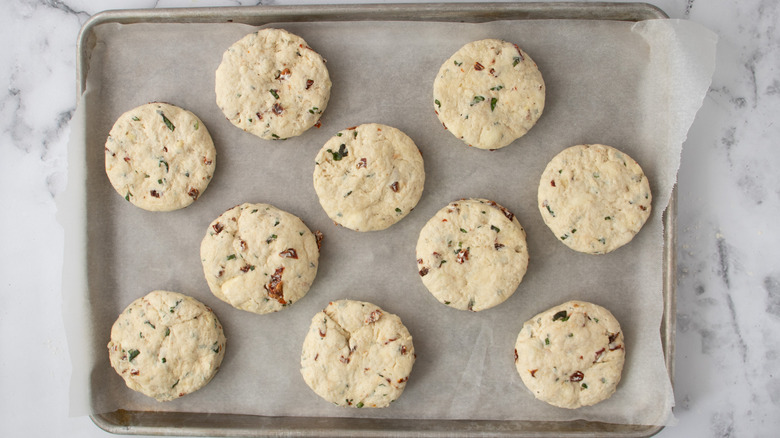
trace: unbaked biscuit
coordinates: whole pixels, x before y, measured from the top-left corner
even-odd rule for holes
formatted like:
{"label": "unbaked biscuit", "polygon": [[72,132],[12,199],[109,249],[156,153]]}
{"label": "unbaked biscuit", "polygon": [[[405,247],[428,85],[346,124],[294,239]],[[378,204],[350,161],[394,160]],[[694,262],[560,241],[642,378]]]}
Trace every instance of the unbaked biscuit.
{"label": "unbaked biscuit", "polygon": [[301,356],[301,373],[305,382],[320,397],[337,405],[356,408],[369,407],[385,407],[398,398],[404,390],[416,358],[411,335],[398,316],[384,311],[372,303],[349,300],[333,301],[322,311],[314,316],[303,344]]}
{"label": "unbaked biscuit", "polygon": [[525,232],[516,217],[507,209],[492,201],[481,199],[469,199],[453,202],[436,213],[421,230],[416,249],[418,272],[425,286],[441,303],[461,310],[478,311],[487,309],[502,303],[514,293],[526,273],[529,259]]}
{"label": "unbaked biscuit", "polygon": [[210,308],[193,298],[179,293],[159,290],[154,291],[130,304],[120,315],[112,327],[110,340],[108,344],[109,358],[112,366],[130,388],[162,402],[172,400],[195,391],[206,385],[217,372],[224,357],[226,341],[221,324]]}
{"label": "unbaked biscuit", "polygon": [[543,312],[525,322],[517,338],[514,356],[517,370],[522,380],[535,397],[552,405],[571,409],[595,404],[610,397],[615,391],[620,380],[625,359],[624,337],[618,322],[608,310],[598,305],[579,301],[570,301]]}
{"label": "unbaked biscuit", "polygon": [[608,253],[630,242],[640,230],[650,215],[652,199],[648,180],[637,162],[627,155],[612,147],[599,144],[573,146],[564,150],[551,160],[541,176],[538,191],[538,206],[543,219],[558,239],[572,249],[581,252],[596,254]]}
{"label": "unbaked biscuit", "polygon": [[216,72],[215,84],[216,102],[230,122],[236,126],[259,137],[270,140],[283,139],[300,135],[318,122],[329,101],[331,86],[331,81],[323,58],[309,46],[303,38],[281,29],[267,28],[247,35],[228,48]]}
{"label": "unbaked biscuit", "polygon": [[541,74],[535,62],[515,44],[496,39],[485,39],[466,44],[442,65],[433,84],[434,108],[439,119],[446,129],[469,145],[482,149],[496,149],[504,147],[525,134],[533,127],[543,112],[545,101],[545,85]]}
{"label": "unbaked biscuit", "polygon": [[422,194],[425,178],[422,155],[413,141],[405,134],[396,128],[379,124],[369,123],[341,131],[325,143],[315,159],[314,187],[322,207],[331,219],[342,226],[358,231],[382,230],[401,220],[415,207]]}
{"label": "unbaked biscuit", "polygon": [[261,314],[279,311],[303,298],[309,290],[317,272],[321,234],[312,232],[298,217],[267,204],[246,203],[234,207],[221,215],[210,224],[202,241],[200,254],[206,280],[213,294],[218,298],[239,309]]}
{"label": "unbaked biscuit", "polygon": [[115,190],[128,201],[143,209],[151,211],[170,211],[186,207],[201,196],[211,180],[215,169],[216,151],[211,136],[202,121],[190,111],[165,103],[149,103],[135,108],[121,115],[112,127],[105,145],[105,166],[108,177]]}

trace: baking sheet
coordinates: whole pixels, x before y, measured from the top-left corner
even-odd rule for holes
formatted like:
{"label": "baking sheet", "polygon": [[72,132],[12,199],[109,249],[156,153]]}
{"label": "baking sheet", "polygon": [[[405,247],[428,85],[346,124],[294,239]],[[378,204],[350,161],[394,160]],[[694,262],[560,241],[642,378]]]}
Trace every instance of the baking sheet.
{"label": "baking sheet", "polygon": [[[335,88],[321,128],[284,142],[264,142],[230,126],[214,103],[213,74],[225,48],[253,28],[240,25],[101,25],[96,29],[98,36],[80,109],[85,117],[88,290],[64,290],[90,319],[68,322],[71,351],[84,352],[74,359],[74,381],[88,384],[73,391],[72,412],[84,414],[116,409],[310,416],[565,420],[579,418],[624,424],[664,424],[669,417],[672,395],[658,334],[662,310],[662,214],[674,184],[682,140],[709,82],[711,70],[692,54],[715,50],[711,35],[687,22],[648,22],[637,26],[614,22],[512,21],[474,25],[436,23],[284,23],[285,28],[301,35],[327,59]],[[197,247],[208,223],[225,209],[244,201],[272,203],[302,217],[309,226],[326,234],[319,274],[309,295],[286,311],[263,317],[236,310],[211,296],[201,274]],[[451,200],[469,196],[489,197],[511,209],[529,233],[530,271],[514,296],[497,308],[475,314],[450,309],[435,302],[417,277],[413,250],[420,228],[436,211]],[[160,287],[185,292],[212,306],[224,325],[229,340],[223,369],[205,389],[173,402],[160,404],[127,389],[105,360],[105,346],[113,319],[131,300]],[[306,387],[297,371],[301,344],[311,316],[333,299],[365,299],[401,316],[415,338],[418,360],[403,398],[386,410],[343,410],[323,402]],[[568,145],[596,141],[617,146],[639,161],[649,176],[654,195],[654,215],[632,244],[606,256],[578,255],[559,243],[544,225],[535,206],[537,179],[547,161]],[[104,139],[115,118],[126,110],[155,99],[186,107],[202,117],[218,145],[217,174],[200,200],[183,211],[162,214],[138,210],[113,192],[102,169]],[[431,83],[439,65],[465,42],[493,36],[519,43],[539,65],[549,89],[545,114],[529,135],[494,153],[469,148],[443,130],[432,111]],[[511,360],[514,339],[523,321],[551,306],[575,297],[610,307],[624,327],[628,352],[623,381],[614,397],[596,406],[571,412],[536,402],[522,384]],[[364,234],[333,226],[318,204],[311,183],[314,156],[322,144],[338,130],[364,122],[381,122],[401,128],[415,140],[426,158],[426,189],[416,211],[386,231]],[[679,77],[695,79],[681,88]]]}

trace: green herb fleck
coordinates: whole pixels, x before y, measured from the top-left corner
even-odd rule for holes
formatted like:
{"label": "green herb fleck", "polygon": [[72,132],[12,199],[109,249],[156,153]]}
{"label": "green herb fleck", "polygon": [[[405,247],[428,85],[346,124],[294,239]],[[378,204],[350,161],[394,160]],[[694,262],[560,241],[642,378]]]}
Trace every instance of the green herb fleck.
{"label": "green herb fleck", "polygon": [[269,244],[278,237],[276,234],[273,234],[269,236],[269,238],[265,241]]}
{"label": "green herb fleck", "polygon": [[498,100],[498,98],[494,97],[492,98],[490,103],[491,107],[491,111],[494,111],[495,108]]}
{"label": "green herb fleck", "polygon": [[280,139],[281,138],[277,135],[273,133],[271,134],[272,138],[276,139]]}
{"label": "green herb fleck", "polygon": [[199,129],[199,121],[196,120],[196,121],[194,125],[194,129],[197,130]]}
{"label": "green herb fleck", "polygon": [[313,107],[308,111],[312,114],[316,114],[320,113],[318,107]]}
{"label": "green herb fleck", "polygon": [[585,383],[581,383],[583,384],[581,385],[583,389],[587,389],[588,387],[589,386]]}
{"label": "green herb fleck", "polygon": [[161,360],[162,363],[166,363],[167,361],[165,357],[164,356]]}
{"label": "green herb fleck", "polygon": [[471,106],[473,106],[485,100],[485,97],[477,95],[476,97],[475,95],[470,105]]}
{"label": "green herb fleck", "polygon": [[441,267],[444,263],[448,262],[446,260],[442,260],[440,263],[439,267]]}
{"label": "green herb fleck", "polygon": [[170,172],[169,171],[169,165],[167,162],[167,161],[160,159],[158,163],[158,167],[162,166],[164,164],[166,168],[166,173]]}
{"label": "green herb fleck", "polygon": [[180,304],[182,300],[177,300],[174,306],[170,307],[170,313],[174,313],[175,308]]}
{"label": "green herb fleck", "polygon": [[609,216],[608,216],[603,219],[605,220],[611,220],[613,219]]}
{"label": "green herb fleck", "polygon": [[445,306],[446,305],[450,305],[452,303],[449,301],[444,301]]}
{"label": "green herb fleck", "polygon": [[545,205],[546,208],[551,216],[555,217],[555,213],[552,211],[550,206],[549,205]]}
{"label": "green herb fleck", "polygon": [[576,229],[572,229],[571,232],[572,234],[576,233],[577,230]]}
{"label": "green herb fleck", "polygon": [[171,389],[175,388],[178,384],[179,383],[179,379],[177,379],[177,380],[171,387]]}
{"label": "green herb fleck", "polygon": [[341,132],[340,132],[335,135],[339,137],[340,137],[344,134]]}
{"label": "green herb fleck", "polygon": [[163,121],[168,128],[169,130],[173,131],[175,130],[175,126],[173,124],[163,113],[163,112],[158,110],[158,114],[162,116]]}
{"label": "green herb fleck", "polygon": [[563,310],[558,312],[553,316],[553,321],[561,320],[562,322],[566,322],[569,318],[569,316],[567,316],[567,310]]}
{"label": "green herb fleck", "polygon": [[133,116],[132,119],[134,121],[140,121],[140,120],[137,116]]}
{"label": "green herb fleck", "polygon": [[513,60],[513,67],[517,65],[521,62],[521,58],[519,57],[514,57]]}
{"label": "green herb fleck", "polygon": [[236,259],[236,255],[234,254],[230,254],[232,255],[227,256],[227,260],[232,260]]}
{"label": "green herb fleck", "polygon": [[219,353],[220,349],[220,346],[218,345],[218,341],[214,343],[212,347],[212,351],[215,353]]}
{"label": "green herb fleck", "polygon": [[500,229],[497,227],[493,225],[491,225],[491,229],[497,232],[500,232]]}
{"label": "green herb fleck", "polygon": [[257,212],[258,210],[259,209],[254,209],[249,213],[253,213],[252,214]]}
{"label": "green herb fleck", "polygon": [[599,178],[599,176],[600,176],[598,172],[594,172],[593,175],[594,178]]}
{"label": "green herb fleck", "polygon": [[126,201],[130,201],[130,197],[133,195],[129,192],[128,191],[125,197]]}
{"label": "green herb fleck", "polygon": [[462,62],[458,62],[457,60],[454,60],[454,64],[457,66],[462,66]]}
{"label": "green herb fleck", "polygon": [[402,213],[402,210],[400,208],[396,207],[395,210],[397,213]]}
{"label": "green herb fleck", "polygon": [[570,338],[574,336],[573,333],[569,333],[568,336],[569,338],[570,336]]}
{"label": "green herb fleck", "polygon": [[569,234],[565,234],[562,236],[560,236],[561,241],[562,240],[566,240],[569,236]]}
{"label": "green herb fleck", "polygon": [[349,197],[347,196],[351,195],[352,191],[347,192],[344,196],[344,198]]}
{"label": "green herb fleck", "polygon": [[166,327],[164,336],[166,337],[170,335],[170,328],[168,327]]}
{"label": "green herb fleck", "polygon": [[269,91],[271,94],[275,99],[279,99],[279,96],[277,92],[279,90],[270,89]]}
{"label": "green herb fleck", "polygon": [[146,324],[152,327],[152,329],[156,329],[156,328],[151,322],[147,320],[146,322],[145,320],[145,324]]}
{"label": "green herb fleck", "polygon": [[158,184],[162,184],[162,179],[158,179]]}
{"label": "green herb fleck", "polygon": [[441,106],[441,104],[439,100],[438,99],[434,99],[436,100],[434,101],[436,105],[440,108]]}
{"label": "green herb fleck", "polygon": [[140,351],[136,349],[132,349],[128,351],[129,355],[129,361],[133,361],[140,353]]}
{"label": "green herb fleck", "polygon": [[504,88],[502,85],[500,85],[496,86],[489,89],[493,91],[498,91]]}
{"label": "green herb fleck", "polygon": [[601,237],[603,238],[599,238],[598,241],[603,244],[606,244],[606,242],[605,238]]}
{"label": "green herb fleck", "polygon": [[280,221],[279,223],[279,220],[276,220],[273,226],[275,227],[279,225]]}
{"label": "green herb fleck", "polygon": [[357,408],[361,408],[365,405],[364,404],[363,402],[359,402],[356,406]]}

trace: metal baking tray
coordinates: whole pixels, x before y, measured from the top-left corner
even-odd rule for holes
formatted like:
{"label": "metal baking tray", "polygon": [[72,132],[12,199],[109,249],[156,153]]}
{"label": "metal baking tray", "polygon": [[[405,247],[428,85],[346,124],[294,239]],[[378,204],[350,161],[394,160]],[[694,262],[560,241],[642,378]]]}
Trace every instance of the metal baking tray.
{"label": "metal baking tray", "polygon": [[[403,420],[351,418],[285,417],[221,414],[128,411],[122,409],[112,412],[92,415],[91,419],[100,428],[111,433],[183,436],[397,436],[445,437],[466,436],[500,437],[579,436],[646,437],[658,433],[664,426],[625,425],[581,420],[567,421],[437,420]],[[106,11],[95,15],[83,26],[78,38],[77,89],[79,97],[85,89],[90,57],[96,43],[95,28],[104,23],[130,24],[135,23],[239,23],[257,26],[274,22],[335,21],[396,21],[483,22],[500,20],[574,19],[636,21],[669,17],[660,9],[645,3],[562,3],[479,3],[274,6]],[[664,310],[659,333],[670,379],[674,376],[674,341],[676,314],[676,241],[677,193],[676,186],[663,215],[664,235],[663,286]]]}

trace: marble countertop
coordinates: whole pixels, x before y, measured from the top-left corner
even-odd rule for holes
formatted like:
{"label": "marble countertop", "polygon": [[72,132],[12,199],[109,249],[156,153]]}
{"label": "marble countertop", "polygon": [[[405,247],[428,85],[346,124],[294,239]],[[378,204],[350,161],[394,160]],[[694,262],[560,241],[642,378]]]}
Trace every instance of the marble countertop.
{"label": "marble countertop", "polygon": [[[679,178],[677,323],[675,369],[676,425],[665,428],[658,436],[777,436],[780,419],[780,280],[780,235],[772,228],[780,213],[780,155],[775,143],[780,137],[780,34],[780,3],[775,0],[658,0],[653,3],[672,17],[695,21],[718,33],[717,65],[712,84],[684,145]],[[0,177],[3,236],[0,255],[3,277],[0,287],[0,432],[4,436],[109,436],[84,417],[68,417],[70,359],[62,321],[61,277],[64,233],[56,218],[55,197],[64,190],[67,174],[68,123],[75,108],[76,37],[82,24],[108,3],[83,0],[10,0],[0,3],[0,32],[6,42],[0,50],[0,72],[8,89],[0,99],[0,148]],[[259,2],[240,0],[114,0],[111,8],[150,8],[255,5]],[[259,1],[263,4],[304,4],[312,1]]]}

